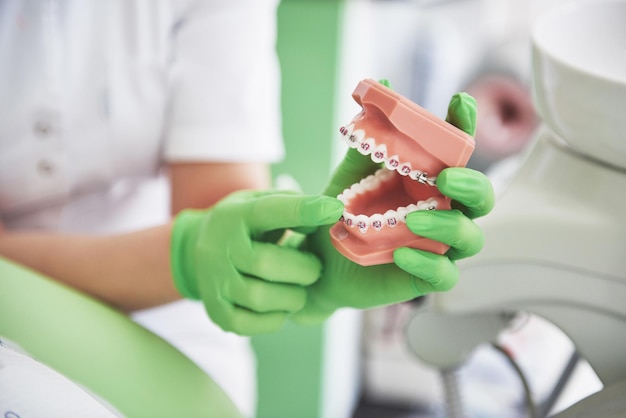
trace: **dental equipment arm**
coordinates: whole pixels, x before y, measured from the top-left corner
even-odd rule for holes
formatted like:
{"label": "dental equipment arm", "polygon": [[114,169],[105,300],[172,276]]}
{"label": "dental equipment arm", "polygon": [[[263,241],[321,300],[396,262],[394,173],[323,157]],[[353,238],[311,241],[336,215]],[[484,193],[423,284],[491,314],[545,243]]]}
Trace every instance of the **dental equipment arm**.
{"label": "dental equipment arm", "polygon": [[[439,329],[429,334],[421,327],[415,327],[415,343],[435,344],[449,328],[443,322],[452,323],[472,315],[499,315],[503,312],[525,311],[539,316],[555,325],[569,337],[582,357],[587,360],[604,385],[608,385],[626,380],[626,362],[624,352],[626,344],[626,251],[624,211],[626,204],[626,140],[623,105],[626,101],[626,26],[622,23],[626,12],[626,2],[600,1],[576,2],[553,8],[536,18],[531,31],[533,98],[542,123],[520,165],[500,193],[497,206],[490,216],[479,221],[485,237],[485,247],[479,255],[458,264],[464,277],[452,292],[432,296],[433,310],[441,316]],[[457,334],[455,344],[465,344],[465,335]],[[473,327],[466,327],[466,336],[474,333]]]}
{"label": "dental equipment arm", "polygon": [[[17,344],[32,357],[80,385],[80,391],[87,389],[128,417],[185,416],[211,416],[241,418],[241,414],[226,393],[201,369],[178,350],[161,338],[135,323],[118,311],[64,285],[0,257],[0,336]],[[27,368],[28,362],[22,361],[18,368],[22,375],[11,374],[11,365],[0,371],[0,389],[9,388],[7,395],[16,394],[15,402],[21,401],[34,404],[38,390],[45,392],[48,373],[39,374]],[[51,399],[53,406],[63,407],[65,403],[72,405],[72,396],[63,392],[64,397]],[[15,416],[8,411],[8,405],[0,400],[0,409],[3,417]],[[37,386],[36,390],[19,392],[20,383]],[[44,416],[69,416],[56,414],[50,410],[43,412],[44,405],[36,405]],[[61,388],[54,387],[52,393],[56,395]],[[79,416],[92,416],[83,411]]]}
{"label": "dental equipment arm", "polygon": [[171,244],[172,258],[172,269],[177,289],[187,298],[202,300],[209,315],[224,330],[249,335],[275,331],[281,328],[289,315],[300,310],[305,305],[307,297],[305,287],[315,282],[320,275],[322,267],[319,260],[313,255],[290,247],[277,245],[276,240],[286,228],[316,227],[337,222],[343,209],[341,202],[334,198],[323,196],[304,196],[286,192],[242,191],[229,196],[209,210],[199,211],[188,210],[180,213],[175,220]]}
{"label": "dental equipment arm", "polygon": [[[445,255],[407,248],[398,248],[393,253],[394,263],[366,266],[359,265],[341,255],[331,243],[328,227],[322,227],[308,237],[307,247],[322,260],[324,267],[321,278],[307,289],[307,299],[305,307],[291,318],[298,323],[314,323],[322,321],[340,307],[368,308],[410,300],[428,293],[450,290],[458,280],[458,270],[453,260],[477,254],[482,245],[482,233],[471,219],[487,214],[494,205],[493,189],[487,178],[482,174],[466,168],[448,168],[439,174],[437,181],[441,193],[453,199],[453,209],[449,211],[423,211],[410,213],[407,217],[407,224],[411,230],[451,246]],[[351,148],[337,168],[324,192],[327,196],[335,196],[347,187],[379,169],[380,165],[375,163],[368,157]],[[471,95],[457,94],[451,100],[447,119],[469,134],[473,134],[475,129],[476,105]]]}

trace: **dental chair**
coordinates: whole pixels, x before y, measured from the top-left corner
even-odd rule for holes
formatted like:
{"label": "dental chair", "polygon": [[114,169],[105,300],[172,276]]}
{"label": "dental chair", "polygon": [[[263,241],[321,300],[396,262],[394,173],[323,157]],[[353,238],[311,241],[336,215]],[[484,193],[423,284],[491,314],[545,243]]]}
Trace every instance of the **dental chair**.
{"label": "dental chair", "polygon": [[[626,13],[626,0],[597,0],[571,3],[551,10],[537,18],[532,31],[533,90],[536,106],[543,122],[516,173],[499,195],[493,212],[478,222],[484,231],[485,245],[480,255],[458,263],[461,273],[459,284],[450,292],[432,296],[430,309],[415,316],[407,327],[409,345],[421,359],[442,369],[452,369],[462,364],[480,343],[494,341],[507,323],[507,313],[521,311],[532,313],[553,323],[569,337],[582,357],[587,360],[605,386],[602,392],[578,403],[574,412],[563,412],[564,416],[625,416],[626,404],[623,400],[626,380]],[[619,413],[606,407],[610,400],[618,404]]]}
{"label": "dental chair", "polygon": [[[36,360],[52,368],[77,383],[127,417],[197,417],[204,416],[241,417],[232,401],[212,379],[171,345],[133,322],[126,316],[103,304],[21,266],[0,258],[0,335],[16,344]],[[51,411],[49,416],[57,416]],[[28,394],[21,394],[27,399]]]}

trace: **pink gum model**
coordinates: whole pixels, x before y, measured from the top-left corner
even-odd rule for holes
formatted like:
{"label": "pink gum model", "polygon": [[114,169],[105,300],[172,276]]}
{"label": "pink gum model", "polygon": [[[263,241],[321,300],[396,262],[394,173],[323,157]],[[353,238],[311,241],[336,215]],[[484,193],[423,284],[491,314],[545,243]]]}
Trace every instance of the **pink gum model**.
{"label": "pink gum model", "polygon": [[357,84],[352,96],[363,109],[347,126],[340,129],[341,134],[349,145],[383,166],[376,173],[365,178],[342,192],[338,197],[346,206],[341,220],[330,229],[331,239],[338,251],[351,260],[362,265],[369,265],[389,263],[393,261],[393,251],[400,247],[410,247],[442,254],[449,248],[444,244],[415,235],[406,226],[406,214],[416,210],[450,209],[450,199],[441,194],[435,184],[436,177],[443,168],[455,166],[465,166],[474,149],[474,138],[374,80],[366,79]]}

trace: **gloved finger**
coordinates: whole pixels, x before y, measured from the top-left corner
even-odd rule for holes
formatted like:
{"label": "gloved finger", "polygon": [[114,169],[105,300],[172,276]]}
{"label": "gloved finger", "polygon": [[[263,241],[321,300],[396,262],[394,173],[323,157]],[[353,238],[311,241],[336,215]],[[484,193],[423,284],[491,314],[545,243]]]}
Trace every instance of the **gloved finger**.
{"label": "gloved finger", "polygon": [[472,136],[474,136],[476,131],[477,107],[476,100],[470,95],[464,92],[454,94],[449,103],[446,119],[448,122]]}
{"label": "gloved finger", "polygon": [[248,208],[247,219],[248,225],[253,232],[264,232],[281,228],[290,228],[304,226],[316,226],[334,223],[339,219],[343,211],[343,204],[335,198],[324,196],[311,196],[276,194],[270,194],[252,201]]}
{"label": "gloved finger", "polygon": [[236,191],[230,194],[224,199],[229,201],[234,202],[238,201],[244,203],[248,202],[253,199],[260,198],[268,195],[277,196],[302,196],[302,193],[290,190],[278,190],[253,189],[249,190],[242,190]]}
{"label": "gloved finger", "polygon": [[317,325],[327,319],[330,315],[323,312],[318,311],[313,307],[307,304],[303,310],[299,311],[290,317],[290,320],[296,324],[303,326],[308,326]]}
{"label": "gloved finger", "polygon": [[287,247],[280,247],[274,244],[252,241],[248,251],[240,251],[232,257],[231,263],[239,272],[272,282],[295,284],[306,286],[312,284],[319,278],[322,271],[322,264],[318,258],[310,253]]}
{"label": "gloved finger", "polygon": [[271,283],[257,278],[244,276],[229,289],[229,299],[233,304],[258,313],[277,312],[283,312],[292,313],[302,309],[306,302],[306,291],[304,287],[293,285],[278,283]]}
{"label": "gloved finger", "polygon": [[445,195],[453,199],[453,207],[458,209],[472,219],[486,215],[493,209],[495,202],[495,194],[492,185],[487,176],[478,171],[467,168],[459,167],[451,167],[441,171],[436,180],[438,189]]}
{"label": "gloved finger", "polygon": [[208,314],[213,321],[221,327],[225,324],[229,322],[233,307],[233,303],[223,294],[229,287],[223,284],[232,285],[241,281],[241,275],[231,264],[224,264],[218,271],[214,268],[209,272],[199,269],[197,270],[203,272],[197,278],[199,297],[202,301]]}
{"label": "gloved finger", "polygon": [[352,295],[346,296],[350,306],[363,309],[376,306],[380,306],[408,301],[422,294],[417,292],[413,285],[411,275],[404,272],[399,272],[395,266],[391,265],[395,271],[391,274],[383,274],[376,276],[359,277],[360,285],[360,289]]}
{"label": "gloved finger", "polygon": [[281,329],[284,325],[287,319],[288,314],[284,312],[257,313],[238,306],[232,306],[227,319],[218,324],[225,331],[237,333],[237,334],[250,336],[260,334],[275,332]]}
{"label": "gloved finger", "polygon": [[448,245],[451,247],[446,254],[449,258],[458,259],[473,256],[481,250],[484,242],[483,232],[474,222],[457,210],[450,210],[448,211],[416,211],[409,214],[406,219],[407,227],[416,234]]}
{"label": "gloved finger", "polygon": [[451,289],[457,283],[459,275],[458,269],[454,262],[445,256],[404,247],[394,250],[394,261],[397,266],[414,276],[413,284],[419,296],[432,292],[446,291]]}

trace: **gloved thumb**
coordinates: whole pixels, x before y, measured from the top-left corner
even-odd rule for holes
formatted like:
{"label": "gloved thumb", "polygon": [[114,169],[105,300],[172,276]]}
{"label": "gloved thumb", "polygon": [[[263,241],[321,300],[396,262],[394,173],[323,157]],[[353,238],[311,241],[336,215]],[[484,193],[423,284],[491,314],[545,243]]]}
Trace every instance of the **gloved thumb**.
{"label": "gloved thumb", "polygon": [[476,100],[470,94],[463,92],[455,94],[451,99],[448,108],[448,112],[445,120],[473,137],[476,131],[477,105]]}

